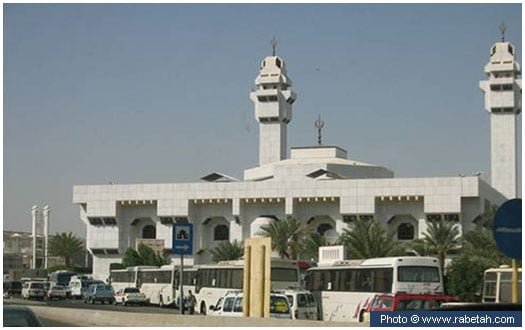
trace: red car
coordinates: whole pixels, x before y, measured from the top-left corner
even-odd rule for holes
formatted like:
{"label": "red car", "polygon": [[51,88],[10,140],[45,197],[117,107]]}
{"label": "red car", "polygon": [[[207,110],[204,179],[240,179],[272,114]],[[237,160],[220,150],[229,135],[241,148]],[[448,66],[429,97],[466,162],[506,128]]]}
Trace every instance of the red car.
{"label": "red car", "polygon": [[456,302],[459,300],[454,297],[442,294],[380,294],[375,296],[368,308],[367,312],[376,311],[419,310],[432,310],[440,307],[442,303],[449,302]]}

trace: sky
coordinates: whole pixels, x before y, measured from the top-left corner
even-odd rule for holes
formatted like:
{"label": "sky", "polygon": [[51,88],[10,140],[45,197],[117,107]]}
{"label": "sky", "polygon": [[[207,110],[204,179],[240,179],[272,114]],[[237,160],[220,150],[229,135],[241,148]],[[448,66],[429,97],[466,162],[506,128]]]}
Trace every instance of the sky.
{"label": "sky", "polygon": [[[276,51],[284,60],[298,98],[293,107],[293,118],[288,127],[288,147],[316,145],[318,136],[313,123],[320,114],[324,123],[323,144],[340,146],[348,151],[351,159],[384,166],[394,171],[396,177],[454,176],[482,172],[482,178],[490,183],[490,147],[489,114],[484,108],[484,96],[477,83],[486,78],[483,69],[488,60],[491,46],[502,38],[498,26],[504,21],[507,27],[505,37],[515,45],[519,60],[522,55],[521,4],[440,4],[436,5],[364,4],[244,4],[161,4],[4,4],[3,175],[3,230],[31,230],[30,208],[34,205],[51,207],[50,232],[70,232],[85,238],[85,226],[80,219],[78,206],[72,203],[73,185],[196,182],[203,176],[215,170],[242,179],[244,169],[255,167],[258,161],[258,127],[249,95],[263,58],[271,54],[271,40],[274,35],[278,43]],[[521,128],[519,138],[519,189],[521,197]]]}

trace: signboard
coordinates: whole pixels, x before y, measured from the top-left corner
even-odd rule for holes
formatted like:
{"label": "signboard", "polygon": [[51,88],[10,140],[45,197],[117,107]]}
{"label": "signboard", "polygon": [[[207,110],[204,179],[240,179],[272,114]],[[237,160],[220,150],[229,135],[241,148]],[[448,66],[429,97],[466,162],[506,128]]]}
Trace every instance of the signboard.
{"label": "signboard", "polygon": [[189,255],[193,254],[193,224],[187,223],[181,224],[174,224],[172,234],[172,249],[174,254]]}
{"label": "signboard", "polygon": [[522,199],[513,199],[507,201],[497,210],[494,222],[493,235],[499,249],[508,257],[521,260],[522,256]]}

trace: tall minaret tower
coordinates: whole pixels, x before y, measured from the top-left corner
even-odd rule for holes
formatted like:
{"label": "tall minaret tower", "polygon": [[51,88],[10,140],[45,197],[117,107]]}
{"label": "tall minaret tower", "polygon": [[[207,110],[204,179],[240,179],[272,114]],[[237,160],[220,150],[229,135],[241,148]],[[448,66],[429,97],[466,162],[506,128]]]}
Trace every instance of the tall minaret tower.
{"label": "tall minaret tower", "polygon": [[260,166],[286,159],[287,153],[287,124],[292,120],[292,105],[296,98],[296,94],[289,89],[293,82],[288,78],[285,63],[281,58],[275,55],[275,51],[276,41],[272,39],[273,52],[272,56],[266,57],[261,64],[260,72],[255,81],[256,89],[250,93],[250,98],[255,104],[255,116],[259,123],[259,166]]}
{"label": "tall minaret tower", "polygon": [[491,128],[491,176],[492,186],[509,199],[516,197],[517,163],[517,117],[521,112],[521,79],[519,79],[521,72],[519,63],[515,61],[515,47],[510,43],[505,41],[505,26],[501,25],[500,29],[502,33],[502,41],[494,44],[491,49],[490,62],[485,66],[484,70],[489,79],[480,82],[479,86],[485,94],[485,109],[490,112]]}

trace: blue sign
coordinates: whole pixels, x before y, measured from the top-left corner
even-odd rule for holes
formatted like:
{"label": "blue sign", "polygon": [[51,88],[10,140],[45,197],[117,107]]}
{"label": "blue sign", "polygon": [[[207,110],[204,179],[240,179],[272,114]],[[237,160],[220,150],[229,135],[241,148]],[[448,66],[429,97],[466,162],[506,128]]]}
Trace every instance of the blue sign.
{"label": "blue sign", "polygon": [[496,213],[494,222],[493,235],[499,249],[507,256],[521,261],[522,255],[522,199],[513,199],[508,201],[501,205]]}
{"label": "blue sign", "polygon": [[174,224],[172,234],[172,250],[174,254],[185,255],[189,255],[193,254],[193,224],[187,223],[181,224]]}

